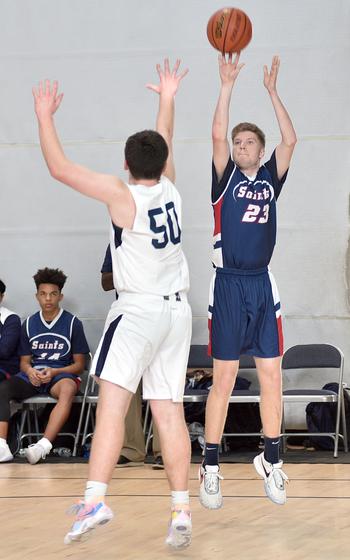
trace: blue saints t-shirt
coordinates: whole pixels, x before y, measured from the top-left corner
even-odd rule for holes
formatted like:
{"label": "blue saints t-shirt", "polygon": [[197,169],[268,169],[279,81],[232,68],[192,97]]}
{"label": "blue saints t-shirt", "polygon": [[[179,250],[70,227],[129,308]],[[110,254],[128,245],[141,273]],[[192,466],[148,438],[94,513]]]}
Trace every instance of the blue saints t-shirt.
{"label": "blue saints t-shirt", "polygon": [[0,382],[3,377],[16,374],[19,370],[19,363],[18,348],[21,330],[21,322],[19,316],[4,307],[0,306]]}
{"label": "blue saints t-shirt", "polygon": [[101,269],[101,273],[112,273],[113,269],[112,268],[112,259],[111,254],[110,245],[108,244],[105,255],[103,263]]}
{"label": "blue saints t-shirt", "polygon": [[[104,273],[111,273],[113,272],[112,261],[110,245],[108,244],[105,255],[103,263],[101,269],[101,274]],[[116,290],[115,293],[116,299],[118,299],[118,294]]]}
{"label": "blue saints t-shirt", "polygon": [[214,240],[213,263],[215,267],[221,267],[248,270],[264,268],[268,265],[271,259],[276,240],[276,203],[287,175],[287,171],[280,180],[277,173],[275,150],[269,161],[260,167],[255,178],[248,178],[230,158],[220,181],[218,181],[215,168],[213,163],[212,188],[212,201],[214,213]]}
{"label": "blue saints t-shirt", "polygon": [[[52,322],[47,323],[43,317],[42,312],[40,311],[29,317],[24,322],[22,327],[19,351],[20,356],[28,355],[32,355],[31,366],[37,369],[42,369],[46,367],[55,368],[60,368],[68,366],[73,363],[73,354],[87,354],[89,350],[81,321],[76,317],[62,308]],[[18,375],[25,380],[29,381],[28,376],[21,371]]]}

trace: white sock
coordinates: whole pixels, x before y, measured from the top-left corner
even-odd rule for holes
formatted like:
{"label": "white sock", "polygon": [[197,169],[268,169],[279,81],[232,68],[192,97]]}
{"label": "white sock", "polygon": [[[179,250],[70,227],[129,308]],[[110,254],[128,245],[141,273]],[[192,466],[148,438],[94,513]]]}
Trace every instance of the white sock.
{"label": "white sock", "polygon": [[46,438],[44,437],[39,440],[38,441],[37,443],[41,445],[44,449],[47,454],[51,451],[52,447],[52,443]]}
{"label": "white sock", "polygon": [[84,497],[84,501],[88,503],[95,502],[103,501],[107,491],[107,484],[102,482],[96,481],[87,481],[85,493]]}
{"label": "white sock", "polygon": [[172,504],[172,508],[175,509],[179,505],[189,505],[189,492],[188,490],[186,491],[173,491],[171,492]]}
{"label": "white sock", "polygon": [[0,447],[4,447],[8,446],[7,442],[5,438],[0,438]]}

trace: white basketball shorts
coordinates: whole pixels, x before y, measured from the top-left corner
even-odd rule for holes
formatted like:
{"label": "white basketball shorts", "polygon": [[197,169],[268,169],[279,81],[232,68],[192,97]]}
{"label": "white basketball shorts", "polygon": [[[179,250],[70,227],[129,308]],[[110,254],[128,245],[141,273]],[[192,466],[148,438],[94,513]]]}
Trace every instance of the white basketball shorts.
{"label": "white basketball shorts", "polygon": [[103,335],[93,359],[90,373],[101,379],[109,381],[135,393],[142,376],[143,380],[143,399],[170,399],[175,402],[182,402],[184,390],[192,327],[192,316],[185,292],[168,296],[159,296],[121,292],[118,300],[113,303],[107,317]]}

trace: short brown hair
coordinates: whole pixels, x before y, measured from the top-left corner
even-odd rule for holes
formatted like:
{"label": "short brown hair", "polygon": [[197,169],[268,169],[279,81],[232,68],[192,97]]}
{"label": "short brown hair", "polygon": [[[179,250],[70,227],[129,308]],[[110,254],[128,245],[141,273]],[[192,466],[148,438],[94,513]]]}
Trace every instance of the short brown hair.
{"label": "short brown hair", "polygon": [[152,179],[159,180],[167,160],[169,151],[165,139],[157,132],[153,130],[145,130],[134,134],[127,139],[125,147],[125,159],[132,177],[137,180],[144,179]]}
{"label": "short brown hair", "polygon": [[255,133],[263,147],[265,148],[266,138],[265,140],[265,135],[261,129],[255,125],[256,124],[246,122],[242,122],[242,123],[237,124],[232,130],[231,134],[232,142],[236,136],[241,132],[245,131],[249,131]]}

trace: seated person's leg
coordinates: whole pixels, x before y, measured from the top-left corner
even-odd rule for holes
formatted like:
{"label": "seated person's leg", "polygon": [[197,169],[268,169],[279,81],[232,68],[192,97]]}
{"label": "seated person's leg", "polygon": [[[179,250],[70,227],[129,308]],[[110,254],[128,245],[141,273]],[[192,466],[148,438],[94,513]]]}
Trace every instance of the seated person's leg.
{"label": "seated person's leg", "polygon": [[31,384],[16,376],[14,376],[8,380],[0,383],[0,462],[4,462],[14,459],[7,442],[8,427],[10,418],[10,401],[13,399],[20,401],[37,394],[37,389]]}
{"label": "seated person's leg", "polygon": [[154,422],[153,430],[152,447],[152,449],[154,458],[153,461],[152,468],[155,469],[163,469],[164,467],[161,451],[160,441],[159,434],[157,427]]}
{"label": "seated person's leg", "polygon": [[53,442],[68,418],[70,413],[73,400],[78,388],[76,381],[71,378],[63,378],[53,384],[50,384],[49,392],[51,396],[57,399],[58,401],[51,413],[43,436],[37,443],[26,448],[25,453],[27,460],[32,464],[37,463],[40,459],[44,459],[51,449]]}
{"label": "seated person's leg", "polygon": [[141,387],[141,383],[140,383],[136,392],[132,397],[128,411],[125,420],[125,436],[123,445],[118,463],[118,465],[127,465],[132,462],[143,463],[145,456],[145,443],[142,422],[142,410]]}

